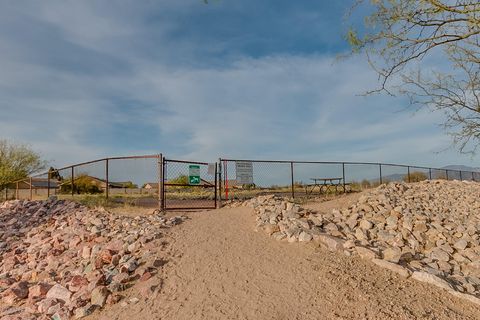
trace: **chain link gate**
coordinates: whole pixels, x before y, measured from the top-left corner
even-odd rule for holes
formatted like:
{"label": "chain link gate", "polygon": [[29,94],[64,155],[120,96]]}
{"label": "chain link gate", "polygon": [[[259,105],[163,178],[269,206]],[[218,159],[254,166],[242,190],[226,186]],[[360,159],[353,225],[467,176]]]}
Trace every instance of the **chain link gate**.
{"label": "chain link gate", "polygon": [[191,161],[175,160],[163,158],[163,170],[162,206],[164,210],[184,210],[207,209],[215,209],[217,206],[217,189],[218,185],[217,172],[217,163],[210,163]]}

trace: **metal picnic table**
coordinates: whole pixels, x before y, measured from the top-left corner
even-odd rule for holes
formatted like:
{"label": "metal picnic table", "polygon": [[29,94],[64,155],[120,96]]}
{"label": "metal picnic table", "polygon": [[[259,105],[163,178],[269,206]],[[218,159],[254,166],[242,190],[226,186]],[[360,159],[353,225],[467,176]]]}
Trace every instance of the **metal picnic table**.
{"label": "metal picnic table", "polygon": [[[317,186],[319,190],[319,194],[323,193],[327,193],[329,189],[334,187],[336,192],[338,192],[339,188],[345,192],[345,187],[342,183],[343,178],[339,177],[340,178],[309,178],[315,183],[308,185],[305,186],[306,192],[307,194],[311,194],[314,191]],[[309,190],[308,189],[309,187],[313,187]]]}

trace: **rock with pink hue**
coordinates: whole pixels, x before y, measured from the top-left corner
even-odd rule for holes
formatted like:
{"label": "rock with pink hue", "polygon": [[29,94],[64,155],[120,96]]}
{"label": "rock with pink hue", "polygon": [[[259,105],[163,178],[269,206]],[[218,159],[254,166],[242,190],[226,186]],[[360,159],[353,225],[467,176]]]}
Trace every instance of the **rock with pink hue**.
{"label": "rock with pink hue", "polygon": [[89,282],[86,278],[82,276],[76,275],[77,276],[73,276],[68,285],[68,290],[72,292],[76,292],[80,290],[83,287],[87,286],[89,283]]}
{"label": "rock with pink hue", "polygon": [[37,308],[38,312],[42,313],[46,313],[50,307],[55,306],[53,305],[57,304],[56,300],[51,298],[41,300],[37,305]]}
{"label": "rock with pink hue", "polygon": [[29,297],[32,298],[42,298],[46,297],[47,292],[51,289],[52,285],[45,283],[39,283],[29,288]]}
{"label": "rock with pink hue", "polygon": [[91,294],[91,304],[94,305],[101,307],[105,305],[107,298],[110,293],[108,289],[107,288],[103,286],[99,286],[94,289]]}
{"label": "rock with pink hue", "polygon": [[70,302],[70,298],[72,294],[68,289],[59,284],[56,284],[47,292],[46,297],[52,299],[57,299],[62,301],[66,303]]}
{"label": "rock with pink hue", "polygon": [[[136,217],[114,215],[102,208],[90,209],[75,202],[53,199],[45,201],[8,201],[0,204],[0,304],[18,306],[33,313],[51,314],[49,318],[69,319],[70,312],[80,308],[88,307],[94,291],[96,303],[103,306],[110,292],[105,286],[111,286],[117,292],[126,289],[126,282],[134,284],[144,275],[142,281],[147,281],[150,276],[144,272],[140,274],[133,274],[137,268],[150,262],[151,255],[146,245],[152,250],[162,246],[162,231],[184,220],[184,216],[175,218],[175,223],[157,214]],[[118,301],[119,294],[108,298],[111,303]],[[126,254],[129,245],[133,252]]]}

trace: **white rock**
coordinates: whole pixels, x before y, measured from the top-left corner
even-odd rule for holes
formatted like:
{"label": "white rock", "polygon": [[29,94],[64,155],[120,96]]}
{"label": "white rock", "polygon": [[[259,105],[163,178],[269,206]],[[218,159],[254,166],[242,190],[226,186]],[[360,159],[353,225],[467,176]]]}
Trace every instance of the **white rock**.
{"label": "white rock", "polygon": [[407,269],[399,265],[385,260],[379,259],[372,259],[372,262],[377,265],[383,268],[387,269],[396,273],[403,277],[408,278],[410,275],[410,271]]}
{"label": "white rock", "polygon": [[448,290],[453,290],[453,287],[446,281],[432,274],[426,272],[420,271],[414,271],[411,277],[416,280],[434,285],[441,288]]}

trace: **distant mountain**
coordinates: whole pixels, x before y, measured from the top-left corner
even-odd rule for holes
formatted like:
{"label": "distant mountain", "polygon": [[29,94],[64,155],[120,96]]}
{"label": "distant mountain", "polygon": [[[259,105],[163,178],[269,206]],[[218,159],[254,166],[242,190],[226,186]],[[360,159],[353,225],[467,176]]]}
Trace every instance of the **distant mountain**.
{"label": "distant mountain", "polygon": [[[453,170],[448,173],[449,179],[460,179],[460,173],[457,171],[468,172],[480,172],[480,167],[476,168],[462,165],[448,165],[438,169]],[[383,175],[382,178],[383,181],[401,181],[405,178],[406,174],[391,174],[389,175]],[[441,178],[445,178],[445,172],[436,170],[432,170],[432,178],[435,179]],[[372,179],[369,181],[376,183],[380,180],[378,179]],[[414,168],[411,168],[412,172],[416,172]],[[427,171],[423,172],[427,175],[429,174],[427,169]],[[465,175],[462,177],[465,178]]]}
{"label": "distant mountain", "polygon": [[461,165],[448,165],[441,168],[443,169],[454,170],[469,171],[480,172],[480,167],[477,167],[477,168]]}

